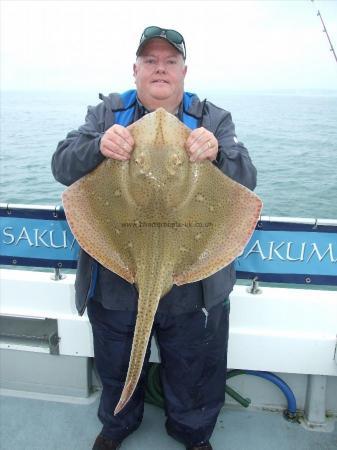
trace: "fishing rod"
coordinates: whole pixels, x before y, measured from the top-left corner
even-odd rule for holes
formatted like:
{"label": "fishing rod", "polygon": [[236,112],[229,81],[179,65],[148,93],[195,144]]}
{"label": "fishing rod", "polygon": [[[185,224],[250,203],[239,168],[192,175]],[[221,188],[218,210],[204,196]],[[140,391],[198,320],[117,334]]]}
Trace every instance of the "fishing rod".
{"label": "fishing rod", "polygon": [[[325,32],[330,45],[330,51],[332,51],[337,64],[337,58],[333,45],[331,41],[322,16],[319,10],[317,10],[317,17],[318,15],[322,23],[323,27],[323,32]],[[314,2],[314,0],[310,0],[313,2]]]}

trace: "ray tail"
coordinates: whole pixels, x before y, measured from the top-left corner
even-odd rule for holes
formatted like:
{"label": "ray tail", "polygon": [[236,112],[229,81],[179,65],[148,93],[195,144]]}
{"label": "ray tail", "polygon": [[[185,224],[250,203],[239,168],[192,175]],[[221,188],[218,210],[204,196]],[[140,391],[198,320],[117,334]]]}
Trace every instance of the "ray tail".
{"label": "ray tail", "polygon": [[141,373],[147,348],[148,346],[155,315],[161,295],[152,295],[144,297],[141,293],[138,302],[138,312],[135,329],[129,365],[125,384],[119,401],[114,411],[114,415],[118,414],[125,406],[129,401],[133,394],[137,386]]}

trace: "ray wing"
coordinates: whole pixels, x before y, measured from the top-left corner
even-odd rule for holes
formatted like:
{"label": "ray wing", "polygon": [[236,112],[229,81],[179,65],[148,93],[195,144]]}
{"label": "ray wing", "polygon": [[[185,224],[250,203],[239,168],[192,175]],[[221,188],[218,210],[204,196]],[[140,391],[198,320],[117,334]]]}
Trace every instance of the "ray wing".
{"label": "ray wing", "polygon": [[[177,235],[180,245],[177,250],[180,256],[175,267],[174,282],[179,285],[196,281],[203,279],[213,274],[230,263],[241,253],[248,242],[254,230],[260,215],[262,204],[260,200],[253,192],[226,176],[209,161],[205,161],[197,167],[198,172],[193,178],[195,184],[192,197],[185,204],[183,209],[179,210],[179,223],[186,224]],[[195,170],[191,164],[191,171]]]}
{"label": "ray wing", "polygon": [[106,160],[92,172],[79,180],[66,189],[62,195],[62,199],[68,223],[80,246],[89,254],[105,267],[118,274],[130,283],[134,282],[135,271],[132,244],[129,238],[130,223],[136,225],[137,210],[126,201],[125,188],[128,176],[128,163],[111,160]]}

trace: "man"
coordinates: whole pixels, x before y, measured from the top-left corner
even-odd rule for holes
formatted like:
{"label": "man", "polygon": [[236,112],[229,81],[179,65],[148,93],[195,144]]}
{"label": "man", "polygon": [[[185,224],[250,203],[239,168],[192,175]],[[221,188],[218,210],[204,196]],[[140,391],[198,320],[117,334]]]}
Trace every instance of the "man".
{"label": "man", "polygon": [[[126,126],[159,107],[163,107],[193,129],[186,143],[186,149],[191,161],[199,162],[208,159],[228,176],[251,189],[256,186],[256,171],[244,146],[237,140],[230,114],[206,101],[201,102],[196,95],[184,92],[184,81],[187,70],[185,43],[181,33],[153,26],[144,30],[136,53],[137,58],[133,68],[136,90],[120,94],[111,94],[107,97],[99,96],[103,101],[95,107],[89,107],[85,124],[76,131],[72,131],[59,144],[52,160],[52,168],[55,179],[68,186],[95,168],[107,157],[123,161],[130,160],[135,142]],[[224,400],[226,372],[229,310],[229,296],[235,281],[235,272],[232,264],[205,280],[173,288],[160,301],[153,328],[156,335],[161,357],[161,378],[165,399],[166,431],[190,450],[211,450],[210,438]],[[150,353],[148,349],[138,387],[126,407],[114,417],[113,412],[121,394],[127,371],[137,310],[137,292],[135,287],[100,265],[81,250],[78,265],[76,283],[76,304],[80,315],[87,308],[93,331],[95,358],[103,388],[98,414],[103,427],[94,444],[93,450],[117,449],[125,438],[140,425],[143,416],[145,376]]]}

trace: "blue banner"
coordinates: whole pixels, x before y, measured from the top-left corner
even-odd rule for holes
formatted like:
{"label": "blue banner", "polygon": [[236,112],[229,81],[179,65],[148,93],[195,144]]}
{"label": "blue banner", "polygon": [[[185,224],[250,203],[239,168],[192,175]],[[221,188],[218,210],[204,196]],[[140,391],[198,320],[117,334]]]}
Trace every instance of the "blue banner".
{"label": "blue banner", "polygon": [[[337,221],[331,221],[332,224],[326,225],[293,222],[289,221],[265,220],[260,221],[244,251],[236,260],[237,278],[254,278],[265,281],[296,283],[337,285]],[[28,208],[8,208],[0,208],[0,232],[1,246],[0,263],[10,265],[21,265],[39,267],[53,267],[76,268],[79,247],[70,230],[62,210],[52,210]]]}
{"label": "blue banner", "polygon": [[[271,231],[265,230],[255,230],[243,253],[236,261],[236,268],[239,278],[249,278],[256,277],[261,280],[268,281],[295,283],[337,284],[337,226],[335,232],[314,231],[284,231],[280,229]],[[279,228],[285,227],[289,230],[290,223],[279,223]]]}
{"label": "blue banner", "polygon": [[[42,218],[30,218],[32,214],[30,210],[28,217],[16,217],[18,213],[0,217],[1,249],[0,261],[2,264],[31,266],[40,267],[53,267],[76,268],[77,262],[79,247],[62,213],[61,217],[50,219],[46,217]],[[45,211],[37,211],[37,216],[45,216]],[[24,211],[20,211],[22,216],[26,215]]]}

